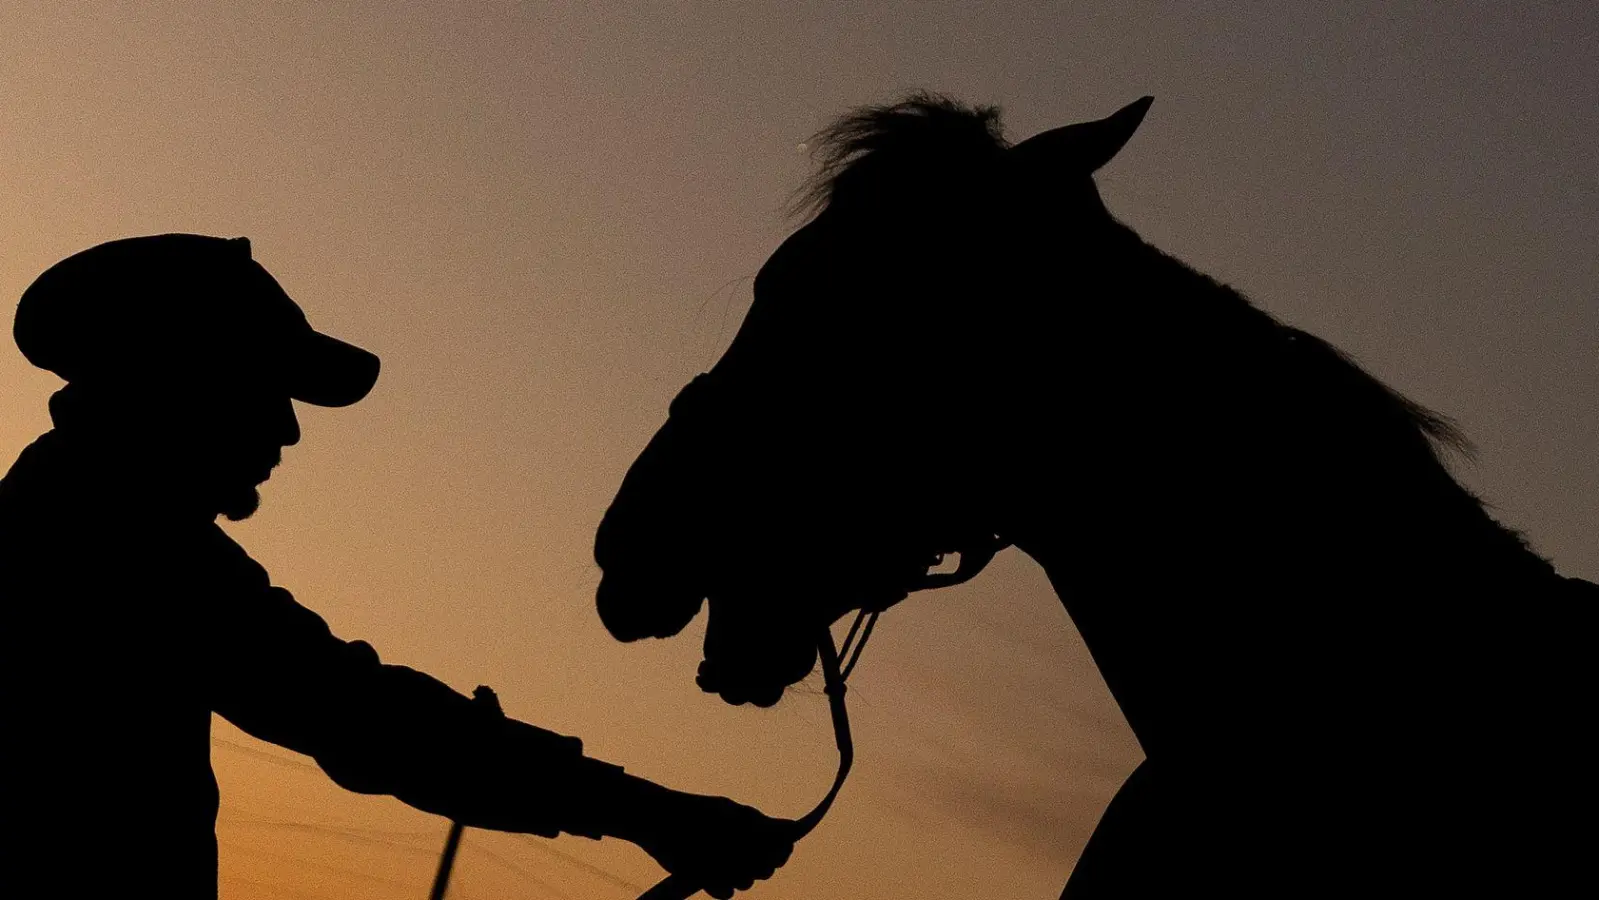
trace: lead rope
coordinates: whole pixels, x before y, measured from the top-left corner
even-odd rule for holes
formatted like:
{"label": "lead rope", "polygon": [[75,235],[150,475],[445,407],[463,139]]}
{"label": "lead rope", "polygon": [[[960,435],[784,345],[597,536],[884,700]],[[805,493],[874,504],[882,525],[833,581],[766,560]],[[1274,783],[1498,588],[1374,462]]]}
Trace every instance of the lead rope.
{"label": "lead rope", "polygon": [[[840,650],[836,648],[830,630],[825,628],[817,643],[839,759],[837,774],[828,792],[810,812],[793,822],[795,842],[802,839],[814,830],[826,815],[847,779],[853,762],[854,751],[845,701],[846,679],[858,661],[880,612],[862,610],[857,615]],[[687,900],[700,890],[699,886],[676,875],[670,875],[639,896],[638,900]],[[841,669],[841,659],[847,660]]]}

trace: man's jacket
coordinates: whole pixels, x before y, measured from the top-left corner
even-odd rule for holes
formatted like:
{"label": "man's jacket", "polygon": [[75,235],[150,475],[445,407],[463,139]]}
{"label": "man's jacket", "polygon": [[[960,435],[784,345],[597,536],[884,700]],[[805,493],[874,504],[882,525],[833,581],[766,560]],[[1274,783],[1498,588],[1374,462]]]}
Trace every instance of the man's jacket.
{"label": "man's jacket", "polygon": [[559,830],[595,836],[579,795],[587,776],[612,767],[583,757],[579,741],[494,715],[434,679],[408,668],[383,664],[369,644],[335,638],[322,618],[299,604],[213,522],[164,507],[158,486],[145,484],[106,450],[57,429],[28,446],[0,484],[0,657],[3,673],[4,833],[9,881],[36,872],[52,896],[206,898],[215,897],[217,788],[209,760],[211,715],[218,714],[252,735],[310,756],[338,783],[354,792],[391,794],[414,806],[477,825],[553,836]]}

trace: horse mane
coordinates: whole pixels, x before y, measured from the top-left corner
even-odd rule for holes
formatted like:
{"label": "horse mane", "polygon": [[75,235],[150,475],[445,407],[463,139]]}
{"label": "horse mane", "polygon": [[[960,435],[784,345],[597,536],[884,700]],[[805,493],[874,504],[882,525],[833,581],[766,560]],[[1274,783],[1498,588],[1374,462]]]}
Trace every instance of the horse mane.
{"label": "horse mane", "polygon": [[[920,193],[993,163],[1010,145],[1003,133],[1001,108],[991,105],[968,105],[937,93],[917,91],[891,103],[863,106],[846,113],[807,139],[815,169],[795,192],[790,208],[796,215],[813,216],[830,206],[840,194],[893,183]],[[1297,346],[1306,374],[1330,386],[1335,385],[1387,420],[1408,423],[1410,433],[1418,435],[1435,458],[1444,450],[1470,457],[1472,446],[1453,420],[1432,411],[1389,387],[1332,344],[1301,330],[1277,323],[1285,337]]]}
{"label": "horse mane", "polygon": [[988,105],[968,105],[931,92],[915,92],[895,102],[852,109],[805,141],[816,169],[799,187],[790,204],[792,214],[811,217],[830,205],[841,192],[848,192],[858,186],[896,183],[922,186],[945,182],[954,174],[973,171],[994,160],[1010,145],[1003,136],[1000,107]]}
{"label": "horse mane", "polygon": [[1346,353],[1322,338],[1288,325],[1277,323],[1288,340],[1297,348],[1300,359],[1308,364],[1310,376],[1326,384],[1340,388],[1349,396],[1365,404],[1372,411],[1390,420],[1406,423],[1414,434],[1425,440],[1428,449],[1436,459],[1442,451],[1451,451],[1467,458],[1473,455],[1474,447],[1453,419],[1433,411],[1402,394],[1368,372]]}

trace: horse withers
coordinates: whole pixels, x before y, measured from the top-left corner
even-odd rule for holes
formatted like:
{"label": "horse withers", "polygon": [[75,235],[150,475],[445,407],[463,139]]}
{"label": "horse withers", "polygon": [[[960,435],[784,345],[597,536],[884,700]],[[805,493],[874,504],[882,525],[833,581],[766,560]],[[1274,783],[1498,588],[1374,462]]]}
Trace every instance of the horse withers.
{"label": "horse withers", "polygon": [[1010,543],[1043,565],[1147,755],[1103,815],[1066,887],[1066,898],[1149,897],[1211,887],[1250,897],[1403,890],[1466,896],[1588,883],[1593,743],[1585,727],[1594,694],[1592,641],[1599,588],[1560,576],[1450,475],[1446,457],[1468,450],[1455,426],[1383,385],[1326,342],[1275,320],[1237,293],[1150,246],[1106,211],[1092,179],[1141,124],[1148,97],[1105,119],[1053,129],[1011,146],[994,111],[925,95],[847,115],[818,137],[819,170],[800,196],[811,217],[760,269],[749,314],[725,355],[676,399],[667,420],[633,465],[596,535],[599,615],[619,640],[673,636],[710,603],[699,686],[731,702],[770,706],[814,667],[816,633],[852,609],[881,609],[930,584],[927,572],[946,552],[977,560]]}

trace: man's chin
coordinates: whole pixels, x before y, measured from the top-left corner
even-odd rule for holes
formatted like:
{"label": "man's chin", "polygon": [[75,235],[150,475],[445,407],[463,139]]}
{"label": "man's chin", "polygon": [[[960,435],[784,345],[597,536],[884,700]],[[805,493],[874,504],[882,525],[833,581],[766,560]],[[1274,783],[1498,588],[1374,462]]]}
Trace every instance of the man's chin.
{"label": "man's chin", "polygon": [[225,500],[220,510],[221,515],[230,521],[237,522],[242,521],[252,516],[259,508],[261,501],[260,492],[254,487],[240,491]]}

